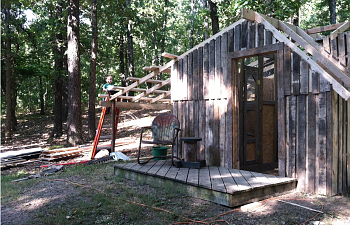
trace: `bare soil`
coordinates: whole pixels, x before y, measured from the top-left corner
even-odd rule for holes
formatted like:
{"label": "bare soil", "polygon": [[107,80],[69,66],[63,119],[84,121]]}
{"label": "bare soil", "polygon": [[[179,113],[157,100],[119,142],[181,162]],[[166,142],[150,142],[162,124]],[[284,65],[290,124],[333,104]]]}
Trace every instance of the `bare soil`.
{"label": "bare soil", "polygon": [[[260,206],[245,212],[238,207],[233,209],[203,200],[187,196],[169,197],[168,195],[160,196],[159,205],[153,206],[171,213],[175,212],[182,218],[174,217],[174,221],[168,222],[176,224],[179,220],[183,223],[200,224],[206,223],[215,224],[345,224],[350,224],[350,200],[349,193],[332,197],[312,195],[295,192],[277,197],[286,202],[277,201],[276,197],[262,201]],[[20,197],[14,201],[7,201],[1,205],[1,224],[33,224],[36,220],[33,211],[39,210],[43,211],[44,215],[49,217],[55,215],[45,214],[45,209],[59,205],[77,198],[85,198],[88,202],[91,195],[82,195],[82,190],[73,185],[48,178],[34,183],[31,187],[23,191],[26,197]],[[53,117],[49,115],[28,114],[19,116],[17,130],[11,143],[2,145],[2,151],[17,150],[39,146],[44,148],[56,145],[65,145],[65,133],[61,138],[51,139],[50,134],[53,127]],[[106,173],[92,178],[77,175],[69,178],[70,182],[75,182],[84,185],[88,184],[92,187],[99,189],[109,188],[111,193],[122,194],[121,186],[137,190],[141,194],[146,196],[160,191],[154,187],[125,179],[122,184],[114,179],[112,172],[108,172],[116,162],[112,161],[106,164]],[[140,131],[139,125],[147,125],[158,112],[150,110],[130,110],[122,111],[118,133],[118,138],[128,137],[138,139]],[[157,224],[159,212],[155,209],[151,210],[146,206],[140,216],[147,216],[147,220],[142,222],[134,222],[128,212],[122,212],[117,215],[103,215],[84,222],[78,222],[78,218],[70,217],[62,224]],[[23,171],[28,174],[35,174],[41,170],[37,167],[49,163],[40,161],[11,167],[1,167],[1,175],[5,176]],[[136,156],[137,146],[132,145],[124,147],[130,149],[125,154],[131,157]],[[53,162],[49,164],[81,160],[89,157],[88,154],[77,158]],[[91,145],[92,141],[87,139],[87,132],[84,133],[85,146]],[[83,118],[84,131],[87,131],[87,117],[85,114]],[[323,214],[302,207],[307,207],[324,212]],[[101,151],[99,157],[105,156],[109,153]],[[74,166],[65,166],[66,170]],[[294,203],[298,205],[292,205],[284,202]],[[96,116],[100,115],[100,110]]]}

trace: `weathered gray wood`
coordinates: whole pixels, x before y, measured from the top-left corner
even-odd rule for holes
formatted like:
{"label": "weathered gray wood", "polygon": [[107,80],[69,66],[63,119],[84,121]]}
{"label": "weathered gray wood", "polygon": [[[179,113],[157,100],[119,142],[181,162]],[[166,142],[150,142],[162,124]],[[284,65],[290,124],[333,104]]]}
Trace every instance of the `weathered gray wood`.
{"label": "weathered gray wood", "polygon": [[234,37],[235,33],[234,28],[232,29],[230,29],[227,34],[228,36],[228,52],[233,52],[234,50]]}
{"label": "weathered gray wood", "polygon": [[347,169],[348,169],[350,173],[350,168],[347,168],[347,160],[349,160],[349,158],[347,158],[347,135],[347,122],[348,124],[347,117],[347,103],[345,100],[341,99],[341,100],[343,104],[342,117],[343,117],[342,128],[343,129],[342,136],[342,157],[343,161],[342,176],[342,184],[343,184],[342,188],[342,192],[346,192],[347,190],[350,186],[350,184],[347,184]]}
{"label": "weathered gray wood", "polygon": [[207,43],[203,48],[203,99],[209,99],[209,46]]}
{"label": "weathered gray wood", "polygon": [[226,149],[226,127],[227,123],[226,121],[227,105],[227,101],[226,99],[217,100],[217,101],[219,105],[218,110],[219,116],[218,114],[219,120],[219,144],[218,144],[220,152],[219,151],[220,161],[220,166],[224,166],[228,164],[226,162],[227,160],[226,155],[226,151],[229,151],[229,149]]}
{"label": "weathered gray wood", "polygon": [[296,122],[297,116],[296,118],[297,113],[296,106],[296,101],[297,97],[293,95],[288,98],[289,100],[289,119],[288,117],[289,123],[288,122],[289,128],[288,127],[289,132],[289,142],[287,154],[287,170],[287,176],[290,177],[295,177],[296,173],[295,168],[296,167],[295,163],[296,157],[295,159],[296,153],[296,139],[297,141],[296,132]]}
{"label": "weathered gray wood", "polygon": [[187,72],[188,70],[187,77],[187,100],[191,100],[190,101],[194,100],[194,96],[193,95],[194,90],[193,75],[194,77],[193,70],[193,52],[190,52],[188,56],[188,61],[187,68],[188,66]]}
{"label": "weathered gray wood", "polygon": [[226,189],[222,179],[220,173],[218,169],[218,167],[209,167],[210,178],[211,180],[212,186],[212,190],[223,192],[226,192]]}
{"label": "weathered gray wood", "polygon": [[337,43],[337,39],[332,39],[334,40],[330,40],[330,44],[331,48],[330,46],[331,50],[331,54],[334,59],[338,60],[338,52]]}
{"label": "weathered gray wood", "polygon": [[319,177],[318,182],[318,188],[317,193],[324,195],[326,195],[327,194],[326,189],[326,171],[327,167],[325,166],[327,162],[326,161],[326,154],[327,148],[326,144],[327,140],[326,113],[327,113],[326,104],[326,94],[325,92],[321,92],[318,96],[319,107],[318,132],[318,137],[319,142],[318,146],[319,150],[319,154],[317,158],[318,160],[319,165],[318,174]]}
{"label": "weathered gray wood", "polygon": [[209,188],[211,189],[211,181],[209,173],[209,167],[202,167],[199,171],[199,185],[200,187]]}
{"label": "weathered gray wood", "polygon": [[214,114],[214,100],[210,100],[206,101],[206,149],[205,147],[206,153],[206,160],[208,165],[213,165],[214,161],[214,136],[213,130],[214,128],[214,120],[213,122]]}
{"label": "weathered gray wood", "polygon": [[330,47],[330,40],[329,36],[325,36],[323,39],[323,45],[324,51],[328,54],[332,53],[331,52]]}
{"label": "weathered gray wood", "polygon": [[249,34],[248,41],[248,46],[247,46],[249,49],[257,47],[255,46],[256,28],[255,23],[251,23],[251,21],[248,26],[249,30],[248,36]]}
{"label": "weathered gray wood", "polygon": [[242,24],[241,39],[241,47],[242,49],[246,49],[248,44],[248,25],[249,27],[248,21],[244,21]]}
{"label": "weathered gray wood", "polygon": [[192,81],[193,89],[192,98],[193,100],[197,100],[199,99],[198,95],[199,97],[199,76],[198,59],[198,51],[197,49],[193,51],[192,61],[193,69],[193,77]]}
{"label": "weathered gray wood", "polygon": [[346,34],[342,33],[338,35],[338,43],[339,59],[339,63],[341,67],[346,67],[346,57],[345,52],[346,54],[345,43],[345,35]]}
{"label": "weathered gray wood", "polygon": [[293,70],[292,75],[293,83],[292,81],[293,93],[295,95],[299,95],[300,93],[300,57],[297,53],[293,52],[292,54],[293,58]]}
{"label": "weathered gray wood", "polygon": [[228,96],[229,90],[230,92],[229,88],[231,88],[231,85],[229,85],[229,81],[230,82],[227,78],[227,60],[226,58],[228,50],[228,34],[226,33],[222,35],[221,42],[221,57],[220,61],[221,63],[220,67],[221,65],[220,73],[221,71],[220,82],[220,92],[221,92],[219,96],[221,98],[227,98]]}
{"label": "weathered gray wood", "polygon": [[221,37],[218,37],[215,41],[215,57],[214,62],[215,70],[214,68],[215,74],[214,82],[213,91],[212,89],[213,93],[212,98],[217,99],[221,98],[221,81],[222,77],[221,58]]}
{"label": "weathered gray wood", "polygon": [[265,42],[264,38],[264,34],[265,30],[264,29],[264,25],[262,24],[258,24],[258,28],[257,31],[258,29],[257,40],[257,47],[259,47],[264,46],[264,42]]}
{"label": "weathered gray wood", "polygon": [[135,171],[139,171],[143,166],[140,164],[134,164],[130,169],[130,170]]}
{"label": "weathered gray wood", "polygon": [[240,191],[240,190],[236,183],[231,175],[230,171],[227,169],[229,168],[219,167],[219,171],[225,186],[226,190],[227,193],[231,193],[231,194],[235,192]]}
{"label": "weathered gray wood", "polygon": [[[178,113],[179,107],[178,109],[179,102],[177,101],[173,101],[173,110],[172,114],[176,116],[176,118],[180,118],[178,117]],[[176,140],[174,147],[174,156],[177,156],[178,148],[178,144],[179,140]],[[181,122],[180,125],[181,126]],[[181,129],[181,127],[179,128]]]}
{"label": "weathered gray wood", "polygon": [[263,64],[264,64],[262,56],[258,56],[258,77],[256,83],[256,88],[255,92],[256,98],[255,110],[256,120],[256,127],[255,131],[256,139],[256,145],[257,159],[259,164],[263,164],[264,160],[263,159],[264,154],[263,151],[263,95],[264,89],[263,91],[264,83]]}
{"label": "weathered gray wood", "polygon": [[261,185],[257,178],[253,176],[251,172],[242,170],[240,170],[240,172],[244,178],[245,179],[246,179],[250,186],[253,188],[259,187]]}
{"label": "weathered gray wood", "polygon": [[309,90],[309,65],[305,60],[301,60],[300,77],[300,94],[308,94]]}
{"label": "weathered gray wood", "polygon": [[338,152],[339,150],[338,159],[338,193],[341,192],[343,192],[343,160],[344,162],[343,155],[343,131],[344,133],[343,126],[343,103],[342,99],[338,99],[339,103],[338,119],[339,123],[338,124],[338,147],[339,145]]}
{"label": "weathered gray wood", "polygon": [[235,149],[235,147],[233,143],[233,129],[235,129],[236,125],[236,124],[233,120],[233,105],[236,100],[235,78],[239,74],[235,73],[237,75],[233,77],[234,70],[233,64],[233,60],[231,59],[227,59],[227,80],[226,85],[228,89],[227,92],[228,100],[227,98],[226,113],[225,138],[225,147],[224,145],[225,153],[225,167],[228,168],[232,168],[233,166],[233,149]]}
{"label": "weathered gray wood", "polygon": [[209,89],[209,99],[214,99],[217,92],[217,91],[215,88],[215,40],[212,40],[209,44],[209,81],[208,85]]}
{"label": "weathered gray wood", "polygon": [[241,24],[237,24],[239,25],[235,26],[234,31],[234,51],[237,51],[241,49],[242,47],[242,41],[241,36],[242,26]]}
{"label": "weathered gray wood", "polygon": [[277,43],[272,45],[266,46],[258,47],[250,49],[245,49],[238,51],[233,52],[229,52],[227,55],[228,58],[241,59],[256,56],[260,56],[272,54],[281,49],[285,46],[284,45],[283,43]]}
{"label": "weathered gray wood", "polygon": [[310,82],[312,83],[311,92],[314,94],[318,94],[319,92],[319,84],[320,74],[318,72],[314,71],[312,71],[311,76],[312,81]]}
{"label": "weathered gray wood", "polygon": [[175,179],[179,170],[179,168],[174,167],[170,167],[170,168],[164,177],[172,180],[176,180]]}
{"label": "weathered gray wood", "polygon": [[178,117],[180,124],[180,129],[182,129],[178,136],[178,142],[177,157],[182,158],[182,154],[183,148],[182,141],[180,139],[185,136],[184,132],[185,126],[185,121],[183,119],[183,113],[184,115],[183,106],[184,101],[179,101],[178,106]]}
{"label": "weathered gray wood", "polygon": [[284,50],[289,51],[289,50],[288,46],[283,50],[279,50],[277,53],[277,65],[276,72],[277,78],[276,76],[277,82],[277,113],[278,120],[277,118],[278,123],[277,127],[278,129],[277,134],[278,132],[278,160],[279,176],[286,176],[285,158],[286,160],[285,149],[285,108],[284,89],[286,88],[284,78],[285,78],[284,73],[284,61],[287,59],[284,59],[285,53],[284,55]]}
{"label": "weathered gray wood", "polygon": [[[183,90],[183,88],[188,87],[184,86],[183,75],[184,77],[183,69],[183,65],[184,59],[180,59],[178,62],[178,83],[177,87],[179,90]],[[178,91],[178,94],[179,100],[183,100],[184,98],[184,92],[182,91]]]}
{"label": "weathered gray wood", "polygon": [[164,177],[168,172],[171,167],[170,164],[163,164],[163,166],[154,174],[159,177]]}
{"label": "weathered gray wood", "polygon": [[350,31],[348,32],[346,32],[346,39],[345,37],[346,42],[347,50],[346,48],[347,62],[348,70],[348,74],[350,74],[350,56],[349,58],[350,54]]}
{"label": "weathered gray wood", "polygon": [[199,48],[198,51],[198,60],[197,58],[198,64],[197,62],[198,70],[198,98],[199,100],[203,100],[204,98],[203,92],[204,88],[203,77],[203,48]]}
{"label": "weathered gray wood", "polygon": [[194,101],[188,101],[187,103],[188,109],[187,114],[187,118],[186,122],[188,126],[188,129],[189,133],[185,135],[187,135],[187,137],[194,137],[195,135],[195,129],[194,124],[195,124],[194,120],[196,119],[194,116]]}
{"label": "weathered gray wood", "polygon": [[[347,110],[347,139],[346,137],[347,143],[347,147],[346,149],[347,153],[347,169],[348,167],[347,174],[347,183],[349,187],[350,185],[350,102],[349,100],[346,104]],[[348,44],[348,49],[350,49],[350,42],[348,39],[349,46]],[[348,36],[347,36],[350,40],[350,32],[348,32]],[[350,69],[350,64],[348,64],[348,65]],[[348,56],[350,55],[349,53]],[[350,91],[350,88],[349,89]]]}
{"label": "weathered gray wood", "polygon": [[231,175],[235,181],[239,190],[242,191],[243,191],[247,190],[252,189],[252,188],[245,178],[242,175],[239,170],[233,169],[229,169],[229,170],[231,174]]}
{"label": "weathered gray wood", "polygon": [[212,164],[208,164],[211,165],[220,166],[220,148],[219,144],[220,136],[220,123],[219,106],[220,101],[218,100],[210,100],[213,102],[211,103],[213,106],[213,120],[212,124],[213,124],[212,130],[213,134],[213,138],[212,159]]}
{"label": "weathered gray wood", "polygon": [[291,93],[291,55],[292,53],[289,47],[285,47],[284,50],[284,67],[283,65],[284,70],[283,75],[284,73],[284,85],[283,83],[284,89],[284,94],[286,95],[290,95]]}
{"label": "weathered gray wood", "polygon": [[171,100],[173,101],[180,100],[179,95],[179,91],[176,91],[179,89],[178,84],[179,83],[178,78],[179,77],[178,68],[179,64],[177,60],[173,65],[172,67],[171,74],[171,82],[172,86],[171,91]]}
{"label": "weathered gray wood", "polygon": [[182,100],[188,100],[188,82],[189,78],[188,67],[188,56],[185,56],[183,59],[182,64],[183,62],[182,69],[183,74],[182,81],[182,87],[181,92],[183,92],[183,96]]}
{"label": "weathered gray wood", "polygon": [[152,174],[152,175],[157,173],[164,164],[166,161],[164,160],[158,160],[160,161],[156,161],[154,165],[147,171],[147,174]]}
{"label": "weathered gray wood", "polygon": [[315,189],[315,161],[316,157],[315,153],[316,145],[316,110],[315,95],[310,94],[308,97],[308,105],[307,103],[308,111],[308,118],[307,116],[308,121],[307,132],[308,136],[307,157],[307,161],[306,176],[308,181],[306,184],[306,191],[309,193],[314,193]]}
{"label": "weathered gray wood", "polygon": [[193,185],[198,186],[199,176],[199,169],[195,169],[191,168],[188,173],[187,182],[189,184]]}
{"label": "weathered gray wood", "polygon": [[332,142],[333,140],[332,146],[333,154],[331,158],[332,160],[332,190],[332,195],[337,194],[339,189],[338,183],[338,179],[339,179],[338,173],[339,147],[338,139],[339,123],[338,112],[339,114],[338,108],[339,104],[339,100],[338,96],[336,92],[332,92],[332,117],[333,115],[332,122]]}
{"label": "weathered gray wood", "polygon": [[186,183],[188,175],[189,168],[179,168],[178,172],[177,173],[175,180],[176,178],[176,182],[177,181],[184,183]]}
{"label": "weathered gray wood", "polygon": [[[194,123],[193,128],[194,126],[194,131],[193,136],[196,137],[201,137],[200,135],[199,124],[200,120],[199,122],[200,115],[198,114],[202,113],[199,111],[199,100],[195,100],[194,102],[193,100],[193,119]],[[196,160],[199,159],[200,155],[200,146],[199,142],[202,142],[200,141],[199,141],[196,146],[198,147],[195,149],[197,158],[196,159]]]}
{"label": "weathered gray wood", "polygon": [[319,91],[322,92],[330,91],[330,87],[329,83],[323,76],[319,76]]}
{"label": "weathered gray wood", "polygon": [[199,159],[201,160],[205,160],[205,155],[206,144],[204,143],[208,142],[206,140],[206,102],[205,100],[201,100],[200,102],[199,100],[199,119],[198,117],[199,123],[199,137],[202,137],[202,141],[199,142]]}
{"label": "weathered gray wood", "polygon": [[153,166],[156,162],[157,161],[151,161],[148,163],[141,166],[143,167],[139,169],[138,172],[145,173],[147,173]]}
{"label": "weathered gray wood", "polygon": [[333,125],[333,99],[332,95],[333,96],[332,92],[326,92],[326,122],[327,120],[326,127],[327,131],[326,136],[327,136],[326,145],[326,179],[327,195],[331,196],[332,194],[332,172],[333,164],[332,166],[333,160],[332,161],[333,153],[333,135],[332,131]]}

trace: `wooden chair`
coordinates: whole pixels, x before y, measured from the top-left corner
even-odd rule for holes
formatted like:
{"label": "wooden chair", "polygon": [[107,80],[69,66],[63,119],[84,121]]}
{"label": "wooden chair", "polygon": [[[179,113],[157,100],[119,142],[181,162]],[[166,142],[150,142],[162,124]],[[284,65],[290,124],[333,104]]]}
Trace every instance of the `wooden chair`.
{"label": "wooden chair", "polygon": [[[174,155],[174,146],[176,142],[178,135],[179,131],[181,131],[180,126],[179,120],[173,115],[169,113],[162,113],[156,117],[153,121],[151,126],[141,128],[140,142],[139,146],[137,162],[140,164],[148,163],[151,159],[158,158],[171,158],[173,166],[174,164],[174,158],[180,159]],[[144,161],[140,161],[141,149],[141,143],[146,144],[167,145],[171,145],[171,156],[159,156],[150,158]],[[153,140],[151,141],[142,140],[143,133],[145,129],[152,129],[152,134]]]}

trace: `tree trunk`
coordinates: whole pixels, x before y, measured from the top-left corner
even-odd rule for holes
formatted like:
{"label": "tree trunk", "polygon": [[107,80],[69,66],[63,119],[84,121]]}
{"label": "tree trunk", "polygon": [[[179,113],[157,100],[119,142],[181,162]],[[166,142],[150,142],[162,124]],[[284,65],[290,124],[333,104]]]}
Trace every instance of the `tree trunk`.
{"label": "tree trunk", "polygon": [[338,1],[334,0],[328,0],[329,7],[330,13],[330,23],[332,24],[336,24],[336,2]]}
{"label": "tree trunk", "polygon": [[40,106],[40,114],[43,115],[45,114],[45,106],[43,88],[42,76],[39,76],[39,90]]}
{"label": "tree trunk", "polygon": [[95,119],[95,114],[96,92],[96,63],[97,59],[98,41],[97,15],[97,0],[91,0],[91,5],[92,31],[91,50],[90,67],[89,98],[88,120],[88,136],[90,140],[94,139],[96,130]]}
{"label": "tree trunk", "polygon": [[214,36],[217,32],[218,34],[219,28],[219,22],[217,12],[217,8],[216,3],[212,2],[212,0],[208,0],[209,5],[210,13],[212,24],[212,31]]}
{"label": "tree trunk", "polygon": [[[209,38],[209,31],[210,33],[209,27],[208,18],[209,17],[205,16],[204,23],[205,31],[204,36],[205,40]],[[203,8],[205,11],[208,7],[208,3],[207,0],[203,0]]]}
{"label": "tree trunk", "polygon": [[6,9],[5,10],[5,14],[6,44],[6,114],[5,135],[5,143],[7,143],[11,140],[12,136],[11,128],[12,112],[12,104],[11,85],[12,81],[11,76],[11,45],[9,19],[10,21],[10,9],[8,8]]}
{"label": "tree trunk", "polygon": [[194,4],[193,0],[191,0],[191,18],[190,25],[191,23],[190,38],[190,49],[192,49],[194,45],[194,21],[193,22],[194,14]]}
{"label": "tree trunk", "polygon": [[80,67],[79,36],[79,0],[69,0],[68,11],[67,41],[68,43],[68,60],[67,58],[68,66],[68,119],[67,124],[68,132],[67,137],[69,145],[74,146],[83,143],[82,134],[81,106],[81,76]]}
{"label": "tree trunk", "polygon": [[[131,33],[132,33],[132,25],[130,20],[129,20],[127,32],[128,48],[128,70],[129,74],[128,75],[129,77],[133,77],[135,76],[134,65],[133,46],[133,37]],[[133,91],[129,91],[129,95],[132,96],[134,96],[134,92]],[[127,7],[130,7],[130,2],[131,1],[127,0]]]}

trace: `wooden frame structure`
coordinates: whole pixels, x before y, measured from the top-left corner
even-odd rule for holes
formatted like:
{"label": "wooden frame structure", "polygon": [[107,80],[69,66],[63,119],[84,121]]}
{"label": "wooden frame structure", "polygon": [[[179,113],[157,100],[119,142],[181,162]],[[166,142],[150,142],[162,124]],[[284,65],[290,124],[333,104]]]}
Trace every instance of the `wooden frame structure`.
{"label": "wooden frame structure", "polygon": [[[260,131],[255,130],[255,138],[256,162],[265,163],[267,159],[278,162],[279,175],[298,179],[298,190],[303,192],[333,195],[347,190],[350,185],[350,32],[345,32],[349,27],[349,21],[339,25],[304,31],[300,28],[243,8],[240,20],[181,55],[164,54],[173,60],[162,67],[146,68],[154,71],[113,95],[112,100],[122,96],[126,91],[137,90],[137,86],[156,76],[157,74],[171,69],[171,78],[162,82],[132,98],[130,103],[121,103],[123,107],[144,99],[147,94],[156,92],[160,87],[171,83],[171,93],[160,93],[161,98],[148,101],[155,102],[171,94],[173,113],[180,120],[183,137],[203,137],[198,146],[197,153],[200,160],[205,159],[208,165],[239,169],[243,166],[242,152],[247,151],[247,143],[244,130],[250,127],[244,122],[249,115],[255,123],[255,127],[261,127]],[[243,85],[245,66],[254,66],[258,72],[249,82],[254,82],[255,102],[261,101],[250,110],[243,97],[247,97],[248,84]],[[335,29],[330,36],[319,38],[318,42],[310,35],[326,29]],[[263,93],[270,81],[272,100],[266,100]],[[175,150],[178,157],[183,158],[183,143],[178,142]],[[270,122],[269,128],[263,127]],[[140,103],[134,106],[143,107]]]}

